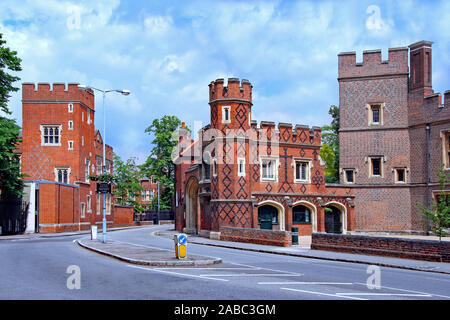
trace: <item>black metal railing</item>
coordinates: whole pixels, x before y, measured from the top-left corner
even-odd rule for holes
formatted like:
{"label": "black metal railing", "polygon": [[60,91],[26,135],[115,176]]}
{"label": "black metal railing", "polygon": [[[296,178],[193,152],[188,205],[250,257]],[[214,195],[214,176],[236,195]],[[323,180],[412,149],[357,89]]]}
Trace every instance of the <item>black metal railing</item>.
{"label": "black metal railing", "polygon": [[174,220],[174,212],[169,210],[160,210],[159,214],[159,216],[157,211],[153,210],[148,210],[138,214],[135,213],[135,221],[152,221],[156,224],[157,224],[159,220]]}
{"label": "black metal railing", "polygon": [[26,228],[27,210],[28,204],[20,199],[15,200],[0,200],[0,226],[1,230],[0,235],[8,235],[19,234],[24,232]]}

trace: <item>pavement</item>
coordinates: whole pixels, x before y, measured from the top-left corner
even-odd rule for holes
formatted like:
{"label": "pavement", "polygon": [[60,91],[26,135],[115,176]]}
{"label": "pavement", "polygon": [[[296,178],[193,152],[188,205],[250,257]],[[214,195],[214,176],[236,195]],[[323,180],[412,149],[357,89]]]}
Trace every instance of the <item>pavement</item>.
{"label": "pavement", "polygon": [[[310,249],[310,237],[299,237],[299,245],[288,247],[282,247],[226,241],[214,240],[194,235],[188,235],[188,245],[193,244],[219,247],[264,253],[292,256],[315,259],[374,265],[411,270],[439,273],[450,274],[450,263],[438,262],[388,257],[346,253]],[[173,251],[166,250],[128,243],[110,240],[105,244],[98,240],[90,240],[90,236],[76,241],[79,245],[85,248],[129,263],[153,266],[200,266],[217,264],[222,262],[220,258],[190,255],[183,259],[176,259]],[[29,234],[9,236],[1,236],[0,240],[44,238],[90,234],[90,231],[80,231],[78,232],[36,234]],[[172,240],[174,235],[180,233],[172,229],[174,225],[167,225],[165,229],[153,231],[152,235],[168,238]],[[113,228],[108,231],[142,228],[138,226],[134,227]],[[101,232],[97,235],[101,238]]]}
{"label": "pavement", "polygon": [[104,243],[98,239],[93,240],[89,239],[76,240],[79,245],[87,249],[130,263],[141,265],[165,267],[174,266],[201,266],[218,264],[222,262],[221,258],[207,257],[189,254],[184,259],[176,259],[174,250],[172,251],[146,246],[111,240]]}

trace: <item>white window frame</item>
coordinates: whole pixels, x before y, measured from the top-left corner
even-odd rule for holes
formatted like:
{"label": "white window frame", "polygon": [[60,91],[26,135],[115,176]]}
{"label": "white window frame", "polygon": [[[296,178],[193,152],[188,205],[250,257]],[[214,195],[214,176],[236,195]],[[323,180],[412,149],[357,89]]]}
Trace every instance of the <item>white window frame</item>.
{"label": "white window frame", "polygon": [[[370,156],[369,159],[369,177],[384,177],[384,156]],[[372,161],[375,159],[379,159],[380,161],[380,174],[378,175],[373,174],[373,168]]]}
{"label": "white window frame", "polygon": [[213,159],[212,160],[212,175],[213,177],[217,177],[217,159],[215,158]]}
{"label": "white window frame", "polygon": [[90,167],[90,159],[86,158],[85,159],[85,181],[86,183],[90,183],[89,177]]}
{"label": "white window frame", "polygon": [[[237,158],[237,167],[238,165],[237,172],[239,177],[245,177],[246,173],[246,163],[245,158]],[[241,166],[241,162],[242,164],[242,171],[240,170]]]}
{"label": "white window frame", "polygon": [[[356,170],[353,168],[346,168],[342,169],[344,177],[344,183],[349,184],[354,184],[355,182],[355,176]],[[352,182],[348,181],[347,176],[347,171],[352,171],[353,182],[352,180]]]}
{"label": "white window frame", "polygon": [[[385,103],[382,103],[379,102],[375,103],[369,103],[365,106],[368,110],[368,124],[369,126],[374,125],[383,125],[384,119],[383,114]],[[379,107],[379,120],[378,122],[374,122],[373,119],[373,107],[374,107],[377,106]]]}
{"label": "white window frame", "polygon": [[68,103],[68,113],[73,113],[73,103]]}
{"label": "white window frame", "polygon": [[110,215],[111,213],[111,194],[106,194],[105,199],[105,208],[106,206],[105,213],[106,215]]}
{"label": "white window frame", "polygon": [[81,218],[85,218],[86,214],[86,204],[85,202],[81,202],[80,205],[80,216]]}
{"label": "white window frame", "polygon": [[[408,171],[406,167],[396,167],[393,169],[394,173],[394,183],[404,184],[407,183],[407,171]],[[403,170],[404,172],[404,180],[402,181],[398,179],[398,170]]]}
{"label": "white window frame", "polygon": [[442,165],[444,165],[444,170],[449,170],[450,168],[450,129],[443,129],[445,130],[441,130],[440,134],[441,138],[442,156]]}
{"label": "white window frame", "polygon": [[[231,106],[223,106],[222,109],[222,123],[231,123]],[[226,119],[225,115],[225,113],[226,115],[225,110],[228,110],[228,119]]]}
{"label": "white window frame", "polygon": [[[275,157],[260,157],[260,181],[265,182],[277,182],[278,180],[278,169],[279,159]],[[272,161],[274,162],[273,171],[273,178],[264,178],[263,175],[263,162],[265,161]]]}
{"label": "white window frame", "polygon": [[73,130],[73,122],[74,121],[70,120],[68,122],[68,130]]}
{"label": "white window frame", "polygon": [[90,213],[92,212],[92,209],[91,204],[92,206],[91,199],[91,195],[87,195],[86,198],[86,202],[87,212]]}
{"label": "white window frame", "polygon": [[[69,167],[58,166],[54,168],[55,180],[57,182],[61,183],[70,184],[70,178],[71,168]],[[63,182],[58,181],[58,172],[61,170],[66,170],[67,172],[67,182],[61,181]]]}
{"label": "white window frame", "polygon": [[[294,183],[311,183],[311,175],[312,161],[311,159],[299,158],[295,158],[293,159],[294,179]],[[297,171],[296,173],[297,162],[307,163],[306,174],[306,179],[297,178]]]}
{"label": "white window frame", "polygon": [[101,195],[99,192],[96,196],[96,214],[99,215],[101,214],[101,208],[102,210],[101,203]]}
{"label": "white window frame", "polygon": [[73,140],[69,140],[68,143],[68,150],[73,150]]}
{"label": "white window frame", "polygon": [[[41,137],[41,146],[61,146],[62,132],[62,125],[58,124],[42,124],[40,125]],[[49,129],[55,129],[57,128],[59,133],[58,136],[58,143],[48,143],[50,142],[45,143],[44,132],[46,128]]]}

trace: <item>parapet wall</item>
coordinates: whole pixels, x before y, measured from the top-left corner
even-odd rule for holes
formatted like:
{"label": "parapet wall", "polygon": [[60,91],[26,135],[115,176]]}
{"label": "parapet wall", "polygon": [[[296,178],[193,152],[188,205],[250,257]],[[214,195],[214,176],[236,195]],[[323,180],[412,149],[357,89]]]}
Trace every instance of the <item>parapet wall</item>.
{"label": "parapet wall", "polygon": [[252,86],[250,82],[246,79],[242,79],[240,82],[238,78],[228,78],[228,85],[224,87],[224,79],[221,78],[213,81],[209,84],[209,101],[210,103],[216,100],[245,100],[251,103],[252,101]]}
{"label": "parapet wall", "polygon": [[78,83],[68,83],[68,86],[64,83],[53,83],[52,85],[48,83],[37,83],[37,87],[35,83],[22,83],[22,98],[24,102],[43,101],[80,101],[93,109],[94,107],[94,95],[93,91],[89,89],[83,90],[78,88]]}
{"label": "parapet wall", "polygon": [[338,79],[346,78],[361,77],[376,76],[400,74],[408,75],[409,70],[408,65],[408,54],[409,50],[406,46],[399,48],[392,48],[388,49],[388,60],[383,62],[382,58],[381,49],[365,51],[363,51],[363,61],[358,63],[356,61],[356,52],[344,52],[338,54]]}

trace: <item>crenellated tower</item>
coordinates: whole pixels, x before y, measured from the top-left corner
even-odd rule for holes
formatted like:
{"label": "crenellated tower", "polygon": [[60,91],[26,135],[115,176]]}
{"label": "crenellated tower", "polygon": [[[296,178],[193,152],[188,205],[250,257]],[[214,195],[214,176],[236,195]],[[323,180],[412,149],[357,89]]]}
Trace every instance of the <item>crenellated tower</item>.
{"label": "crenellated tower", "polygon": [[227,129],[246,130],[250,129],[252,100],[252,85],[248,80],[244,79],[240,82],[238,78],[228,78],[228,85],[224,87],[224,79],[218,79],[209,83],[209,102],[211,110],[211,127],[220,130],[225,134]]}

